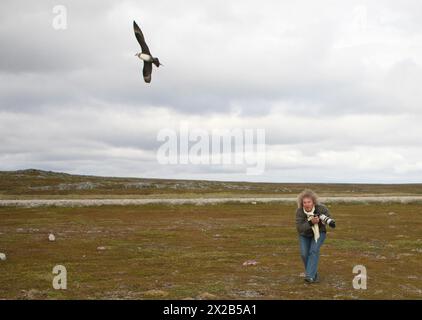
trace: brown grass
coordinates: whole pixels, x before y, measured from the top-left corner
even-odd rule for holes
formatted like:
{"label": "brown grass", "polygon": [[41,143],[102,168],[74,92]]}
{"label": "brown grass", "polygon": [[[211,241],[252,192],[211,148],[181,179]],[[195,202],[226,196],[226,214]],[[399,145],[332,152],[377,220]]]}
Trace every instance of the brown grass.
{"label": "brown grass", "polygon": [[[113,206],[72,208],[54,207],[24,208],[0,207],[0,252],[6,253],[8,259],[0,262],[0,299],[170,299],[196,298],[213,296],[223,299],[306,299],[311,296],[323,299],[422,299],[422,233],[421,204],[333,204],[330,209],[337,220],[338,228],[328,234],[327,242],[323,247],[320,267],[321,283],[308,286],[299,275],[303,270],[299,255],[297,235],[294,226],[294,204],[268,204],[225,204],[201,206],[189,205],[174,206],[156,205],[118,207]],[[68,272],[68,289],[59,291],[52,289],[52,268],[59,263],[65,265]],[[366,265],[368,272],[368,290],[354,290],[352,286],[352,267],[358,264]],[[250,259],[258,261],[256,266],[242,266],[243,262]],[[50,242],[46,239],[51,231],[56,235],[57,242]],[[97,246],[104,246],[107,250],[99,251]]]}
{"label": "brown grass", "polygon": [[238,197],[245,196],[295,196],[305,188],[310,188],[316,190],[320,196],[349,196],[392,195],[396,196],[403,195],[422,195],[422,184],[407,184],[399,185],[377,184],[333,184],[311,183],[307,184],[295,183],[259,183],[179,180],[128,178],[102,177],[74,175],[36,170],[24,170],[20,171],[0,172],[0,199],[65,198],[105,198],[184,197],[227,197],[234,196]]}

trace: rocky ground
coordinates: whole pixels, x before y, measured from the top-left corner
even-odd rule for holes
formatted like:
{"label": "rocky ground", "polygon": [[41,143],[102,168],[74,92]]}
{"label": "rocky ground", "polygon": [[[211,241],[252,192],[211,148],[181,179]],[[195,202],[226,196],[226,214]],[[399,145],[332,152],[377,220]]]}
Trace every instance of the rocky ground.
{"label": "rocky ground", "polygon": [[[8,206],[0,207],[0,250],[8,259],[0,261],[0,299],[218,299],[302,299],[309,296],[316,296],[320,299],[422,299],[422,233],[422,206],[418,203],[385,203],[375,202],[327,203],[337,221],[337,228],[330,231],[322,250],[320,270],[321,283],[309,286],[303,283],[303,269],[299,254],[298,241],[294,223],[295,203],[274,202],[264,203],[247,200],[247,203],[180,204],[160,203],[142,205],[69,207],[63,206],[44,206],[30,207]],[[52,287],[53,267],[59,264],[67,268],[68,290],[56,290]],[[357,265],[365,265],[368,273],[367,290],[357,290],[352,287],[353,269]]]}
{"label": "rocky ground", "polygon": [[[422,299],[422,184],[395,185],[263,183],[173,180],[83,176],[30,169],[10,172],[0,172],[0,299],[262,299],[303,299],[310,296],[322,299]],[[305,188],[312,188],[320,194],[336,219],[338,227],[330,232],[322,251],[320,271],[321,283],[310,286],[303,283],[303,273],[294,221],[296,195]],[[365,265],[368,273],[368,283],[366,291],[353,289],[353,267],[357,265]],[[60,264],[67,268],[68,290],[55,290],[52,285],[54,267]]]}
{"label": "rocky ground", "polygon": [[[180,205],[187,204],[202,205],[228,203],[249,203],[253,204],[262,203],[291,203],[297,200],[293,197],[245,197],[207,198],[154,198],[150,199],[146,198],[140,199],[44,199],[10,200],[0,200],[0,206],[18,206],[27,207],[50,206],[72,207],[79,206],[94,206],[113,205],[117,206],[136,205],[159,204]],[[325,203],[403,203],[422,202],[422,196],[360,196],[350,197],[321,197],[321,201]]]}

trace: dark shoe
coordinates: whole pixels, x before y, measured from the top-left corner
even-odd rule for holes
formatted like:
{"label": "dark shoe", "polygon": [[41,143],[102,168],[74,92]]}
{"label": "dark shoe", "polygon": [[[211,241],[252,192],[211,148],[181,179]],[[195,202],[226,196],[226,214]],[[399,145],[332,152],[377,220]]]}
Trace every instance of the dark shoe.
{"label": "dark shoe", "polygon": [[307,283],[319,283],[319,279],[317,275],[316,276],[315,278],[307,277],[305,277],[304,281]]}
{"label": "dark shoe", "polygon": [[314,279],[309,277],[305,277],[304,281],[307,283],[314,283]]}

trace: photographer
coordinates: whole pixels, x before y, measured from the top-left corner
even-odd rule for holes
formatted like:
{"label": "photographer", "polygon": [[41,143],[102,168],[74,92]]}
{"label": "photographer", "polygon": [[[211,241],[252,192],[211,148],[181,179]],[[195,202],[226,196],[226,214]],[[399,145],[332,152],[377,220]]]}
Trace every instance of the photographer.
{"label": "photographer", "polygon": [[301,257],[305,267],[305,281],[308,283],[318,282],[318,265],[320,253],[320,249],[326,237],[326,224],[333,228],[335,227],[335,221],[331,217],[328,208],[318,202],[318,196],[311,190],[304,190],[298,197],[298,208],[296,212],[296,227],[299,234]]}

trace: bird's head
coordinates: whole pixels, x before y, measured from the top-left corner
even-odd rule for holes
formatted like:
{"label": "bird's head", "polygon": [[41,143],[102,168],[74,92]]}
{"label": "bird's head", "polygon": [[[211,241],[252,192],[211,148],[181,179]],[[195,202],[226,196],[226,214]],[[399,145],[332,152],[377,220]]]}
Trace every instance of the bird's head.
{"label": "bird's head", "polygon": [[153,61],[154,64],[158,67],[164,65],[162,64],[161,64],[158,58],[154,58]]}
{"label": "bird's head", "polygon": [[140,58],[141,53],[139,52],[134,54],[136,55],[135,56],[139,58]]}

